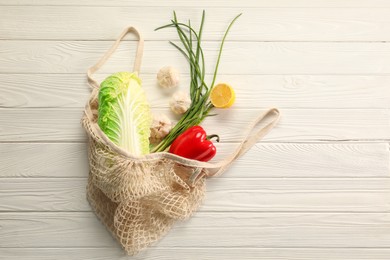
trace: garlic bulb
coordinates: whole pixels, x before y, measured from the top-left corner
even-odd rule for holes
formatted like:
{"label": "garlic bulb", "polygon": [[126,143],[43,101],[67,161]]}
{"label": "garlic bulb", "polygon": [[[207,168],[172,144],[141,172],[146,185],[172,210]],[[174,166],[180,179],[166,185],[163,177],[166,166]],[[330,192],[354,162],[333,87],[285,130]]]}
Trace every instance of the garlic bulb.
{"label": "garlic bulb", "polygon": [[156,114],[158,115],[153,115],[153,119],[152,124],[150,129],[151,131],[150,138],[150,142],[155,144],[160,142],[165,136],[167,136],[170,131],[172,127],[171,121],[166,115],[162,114]]}
{"label": "garlic bulb", "polygon": [[170,66],[166,66],[166,67],[161,68],[158,73],[157,76],[158,85],[163,88],[169,89],[177,87],[179,84],[179,72],[174,68]]}
{"label": "garlic bulb", "polygon": [[169,104],[172,111],[177,114],[184,114],[189,108],[191,104],[191,100],[189,95],[186,93],[182,91],[177,91],[177,92],[173,94]]}

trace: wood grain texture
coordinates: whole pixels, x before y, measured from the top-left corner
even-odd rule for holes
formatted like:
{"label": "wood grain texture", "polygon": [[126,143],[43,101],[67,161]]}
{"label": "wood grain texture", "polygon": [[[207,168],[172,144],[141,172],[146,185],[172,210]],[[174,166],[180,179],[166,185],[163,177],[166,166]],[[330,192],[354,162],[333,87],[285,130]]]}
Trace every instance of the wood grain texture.
{"label": "wood grain texture", "polygon": [[[329,179],[319,178],[290,179],[276,178],[269,179],[265,178],[221,178],[209,180],[207,187],[207,196],[200,210],[206,212],[306,212],[388,212],[390,208],[390,178],[381,178],[377,179],[367,178],[362,179],[344,178]],[[7,178],[0,183],[0,211],[90,211],[91,209],[86,199],[86,178],[56,178],[52,179],[44,178],[15,178],[17,179]]]}
{"label": "wood grain texture", "polygon": [[[224,247],[258,248],[269,247],[285,247],[348,248],[363,247],[388,248],[390,244],[390,237],[389,226],[390,218],[388,213],[362,213],[358,214],[346,213],[304,213],[222,212],[216,213],[198,212],[189,220],[177,224],[168,235],[161,240],[156,246],[161,247],[191,248]],[[91,212],[31,213],[10,213],[0,213],[0,225],[2,229],[0,236],[0,248],[13,247],[103,247],[120,247]],[[154,248],[148,249],[151,253]]]}
{"label": "wood grain texture", "polygon": [[[317,141],[352,140],[390,140],[390,109],[317,109],[313,110],[305,109],[281,109],[282,119],[276,128],[263,139],[267,141],[308,142]],[[86,141],[85,132],[81,125],[82,109],[0,109],[0,141]],[[202,123],[209,133],[214,132],[220,135],[222,142],[240,142],[244,136],[243,126],[246,126],[265,111],[265,109],[230,109],[230,110],[217,110],[218,116],[207,119]],[[164,113],[175,119],[171,111],[156,109],[153,113]]]}
{"label": "wood grain texture", "polygon": [[[228,40],[225,44],[219,70],[219,74],[254,74],[258,75],[271,74],[283,75],[288,74],[298,75],[331,74],[339,75],[344,74],[383,74],[390,73],[390,43],[384,42],[379,43],[315,42],[237,42]],[[21,40],[10,41],[2,40],[0,44],[1,53],[0,66],[0,72],[6,73],[85,73],[87,69],[98,61],[103,54],[111,45],[113,41],[32,41],[28,42]],[[155,74],[162,66],[171,65],[182,71],[188,70],[186,61],[177,50],[166,41],[147,41],[145,44],[144,55],[141,72]],[[131,70],[134,56],[135,42],[123,42],[109,62],[102,68],[101,72],[108,73],[125,70]],[[206,59],[206,72],[212,73],[218,52],[219,42],[205,42],[203,47]]]}
{"label": "wood grain texture", "polygon": [[[310,144],[292,143],[258,143],[243,156],[237,160],[221,178],[234,178],[241,177],[246,178],[273,177],[290,178],[332,178],[367,178],[372,177],[381,178],[390,176],[389,147],[387,143],[314,143]],[[73,178],[86,177],[88,172],[87,147],[86,143],[0,143],[0,167],[1,177],[45,177],[56,178],[60,177]],[[235,148],[237,144],[228,144],[222,143],[217,145],[218,153],[214,161],[221,160]]]}
{"label": "wood grain texture", "polygon": [[257,7],[276,7],[285,8],[308,7],[320,7],[324,8],[335,7],[349,8],[354,7],[390,7],[389,1],[385,0],[331,0],[297,0],[293,1],[287,0],[275,0],[271,1],[265,0],[226,1],[222,0],[186,0],[188,1],[172,0],[160,1],[157,6],[155,1],[151,0],[132,0],[131,2],[126,0],[118,0],[114,1],[108,0],[85,0],[81,1],[73,0],[69,0],[65,2],[60,0],[0,0],[0,5],[9,6],[91,6],[132,6],[136,7],[140,6],[155,7],[165,6],[173,8],[182,6],[195,7]]}
{"label": "wood grain texture", "polygon": [[[296,108],[390,108],[390,75],[368,75],[364,76],[354,75],[218,75],[218,81],[227,82],[235,88],[236,96],[235,108],[261,108],[265,107]],[[0,98],[0,108],[47,108],[70,107],[83,108],[90,93],[85,74],[0,74],[0,82],[2,82],[2,94]],[[164,93],[157,85],[156,74],[141,74],[142,84],[152,107],[167,107],[172,93]],[[181,71],[181,77],[180,90],[188,91],[190,78],[186,71]],[[109,74],[98,74],[96,78],[101,82]]]}
{"label": "wood grain texture", "polygon": [[193,254],[197,254],[191,259],[214,260],[216,256],[222,259],[229,260],[246,259],[259,260],[310,260],[314,259],[319,260],[387,260],[390,254],[390,250],[386,248],[279,248],[235,248],[223,247],[217,248],[213,247],[203,248],[171,248],[155,247],[143,252],[136,256],[129,258],[118,248],[78,248],[0,248],[0,255],[9,260],[67,260],[71,258],[81,260],[110,260],[114,259],[123,260],[141,260],[145,259],[156,260],[179,260],[186,259]]}
{"label": "wood grain texture", "polygon": [[[239,13],[244,13],[230,32],[229,39],[246,41],[390,41],[390,34],[387,29],[390,25],[390,9],[383,8],[273,8],[235,7],[237,8],[208,7],[206,11],[206,25],[203,36],[203,40],[220,40],[229,22]],[[155,33],[154,29],[168,23],[172,17],[172,9],[176,11],[180,18],[191,19],[193,26],[198,26],[203,8],[195,7],[162,7],[158,8],[140,7],[134,13],[134,7],[129,7],[61,6],[2,6],[3,14],[0,18],[0,39],[46,39],[89,40],[114,40],[122,29],[126,26],[131,25],[135,26],[144,33],[144,37],[148,40],[171,40],[176,38],[177,34],[172,30],[168,30],[163,33]]]}

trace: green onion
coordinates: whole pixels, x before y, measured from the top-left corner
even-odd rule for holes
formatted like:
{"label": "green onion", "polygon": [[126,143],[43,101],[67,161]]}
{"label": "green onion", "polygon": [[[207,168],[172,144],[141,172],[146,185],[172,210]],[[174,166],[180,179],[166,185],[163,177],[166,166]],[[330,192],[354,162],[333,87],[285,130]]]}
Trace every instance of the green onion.
{"label": "green onion", "polygon": [[209,86],[204,82],[205,76],[205,63],[204,54],[201,45],[202,35],[205,18],[205,11],[203,11],[199,30],[196,32],[191,25],[190,20],[187,24],[178,22],[176,12],[173,12],[173,19],[171,23],[160,27],[154,30],[158,30],[168,28],[175,28],[177,32],[182,45],[182,47],[170,41],[171,46],[172,45],[182,53],[189,63],[190,69],[190,88],[191,106],[169,133],[159,144],[152,149],[152,152],[158,152],[165,151],[178,136],[190,127],[200,124],[205,118],[212,115],[209,113],[213,106],[209,100],[209,96],[215,82],[223,48],[225,40],[229,31],[234,23],[241,14],[237,15],[230,23],[222,39],[220,46],[217,60],[213,76],[212,82]]}

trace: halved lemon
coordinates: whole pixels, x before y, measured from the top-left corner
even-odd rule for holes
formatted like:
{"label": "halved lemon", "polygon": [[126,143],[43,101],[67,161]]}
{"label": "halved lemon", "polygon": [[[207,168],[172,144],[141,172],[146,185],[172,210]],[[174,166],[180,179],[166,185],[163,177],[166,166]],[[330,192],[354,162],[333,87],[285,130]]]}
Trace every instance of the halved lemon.
{"label": "halved lemon", "polygon": [[230,107],[234,104],[235,100],[235,93],[233,89],[230,85],[224,83],[220,83],[213,87],[210,94],[210,100],[213,105],[218,108],[228,108]]}

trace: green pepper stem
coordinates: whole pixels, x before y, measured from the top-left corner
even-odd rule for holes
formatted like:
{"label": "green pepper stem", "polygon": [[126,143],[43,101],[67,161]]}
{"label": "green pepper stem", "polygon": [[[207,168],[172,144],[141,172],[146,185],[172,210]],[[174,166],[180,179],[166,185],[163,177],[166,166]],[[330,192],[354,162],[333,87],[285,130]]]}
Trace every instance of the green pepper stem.
{"label": "green pepper stem", "polygon": [[212,134],[214,135],[207,135],[207,138],[205,139],[210,140],[213,138],[216,138],[216,141],[219,142],[220,141],[220,137],[216,134]]}

